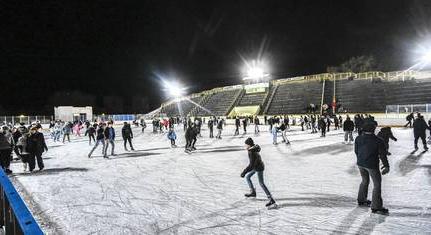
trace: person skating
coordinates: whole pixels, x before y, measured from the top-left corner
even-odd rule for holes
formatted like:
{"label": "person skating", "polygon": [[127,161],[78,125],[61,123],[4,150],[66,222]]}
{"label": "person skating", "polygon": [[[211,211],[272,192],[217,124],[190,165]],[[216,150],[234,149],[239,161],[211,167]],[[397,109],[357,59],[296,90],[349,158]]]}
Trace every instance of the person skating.
{"label": "person skating", "polygon": [[256,116],[255,116],[254,120],[255,130],[255,134],[258,134],[260,132],[259,128],[260,122],[259,118]]}
{"label": "person skating", "polygon": [[43,170],[44,169],[44,165],[42,157],[43,152],[49,151],[48,150],[48,148],[45,142],[45,140],[44,135],[40,132],[39,132],[37,127],[32,127],[30,131],[30,134],[28,138],[28,142],[27,149],[30,154],[29,157],[28,161],[29,165],[29,171],[31,172],[34,170],[35,166],[35,161],[36,159],[39,170]]}
{"label": "person skating", "polygon": [[196,138],[197,134],[194,126],[193,124],[189,126],[188,127],[185,133],[185,137],[186,141],[185,150],[186,153],[190,153],[191,151],[195,150],[194,145],[196,141]]}
{"label": "person skating", "polygon": [[223,130],[223,126],[224,120],[222,119],[218,121],[217,126],[217,130],[218,132],[216,137],[217,139],[221,139],[221,135]]}
{"label": "person skating", "polygon": [[243,128],[244,133],[242,134],[247,134],[247,118],[245,118],[242,120]]}
{"label": "person skating", "polygon": [[321,131],[321,137],[326,137],[326,123],[324,115],[323,117],[322,115],[318,122],[318,125]]}
{"label": "person skating", "polygon": [[29,133],[22,133],[21,137],[20,137],[16,143],[16,145],[18,149],[21,160],[23,164],[23,170],[27,172],[30,154],[27,149]]}
{"label": "person skating", "polygon": [[175,131],[173,127],[172,126],[169,130],[168,134],[167,135],[168,139],[170,140],[171,146],[171,147],[175,148],[173,147],[177,147],[175,141],[177,137]]}
{"label": "person skating", "polygon": [[273,142],[274,145],[277,145],[278,143],[277,139],[278,131],[278,125],[276,124],[274,124],[272,130],[271,130]]}
{"label": "person skating", "polygon": [[405,127],[409,126],[411,129],[412,125],[412,122],[414,118],[414,114],[412,113],[410,113],[410,114],[406,116],[406,120],[407,122],[404,127]]}
{"label": "person skating", "polygon": [[12,139],[14,144],[13,149],[13,150],[19,160],[21,158],[19,150],[19,148],[16,143],[18,143],[19,139],[22,135],[22,134],[18,129],[18,128],[13,127],[12,130]]}
{"label": "person skating", "polygon": [[428,151],[428,149],[426,141],[426,129],[431,130],[431,129],[427,124],[425,121],[423,116],[419,113],[418,113],[416,118],[413,123],[414,137],[414,144],[415,150],[418,150],[418,145],[417,145],[419,137],[421,139],[424,147],[424,151]]}
{"label": "person skating", "polygon": [[256,191],[251,180],[251,178],[256,172],[258,177],[259,183],[269,200],[269,201],[266,205],[266,207],[272,206],[276,203],[264,182],[264,171],[265,167],[260,154],[261,149],[259,145],[255,144],[252,138],[247,138],[245,142],[246,148],[248,152],[249,161],[249,165],[242,171],[241,176],[242,178],[246,177],[247,182],[250,189],[250,193],[246,194],[245,193],[245,197],[256,197]]}
{"label": "person skating", "polygon": [[287,144],[290,144],[290,142],[287,138],[287,127],[285,123],[283,122],[278,129],[279,129],[282,135],[283,142]]}
{"label": "person skating", "polygon": [[7,126],[3,126],[0,130],[0,165],[5,172],[6,174],[10,174],[13,172],[8,168],[10,167],[11,157],[13,145],[13,139],[12,135],[9,131],[9,129]]}
{"label": "person skating", "polygon": [[113,156],[115,155],[114,151],[115,147],[115,130],[114,130],[112,122],[109,122],[107,127],[106,127],[104,131],[105,143],[104,157],[107,158],[107,151],[110,144],[111,144],[111,155]]}
{"label": "person skating", "polygon": [[397,141],[397,139],[393,134],[391,128],[392,127],[384,127],[379,131],[380,132],[376,135],[380,138],[384,140],[386,147],[387,155],[391,155],[391,153],[389,151],[389,139],[391,139],[395,141]]}
{"label": "person skating", "polygon": [[63,141],[61,142],[65,143],[66,138],[66,136],[69,143],[70,141],[70,136],[72,129],[72,123],[70,122],[66,122],[68,123],[65,123],[62,130],[63,132]]}
{"label": "person skating", "polygon": [[96,142],[95,137],[96,129],[97,125],[95,124],[94,125],[90,125],[88,128],[87,127],[86,134],[88,134],[89,140],[89,144],[90,146],[93,139],[93,142]]}
{"label": "person skating", "polygon": [[311,124],[312,132],[310,133],[317,133],[316,124],[316,119],[315,115],[312,115],[311,118]]}
{"label": "person skating", "polygon": [[330,131],[330,127],[332,122],[330,117],[329,116],[328,114],[326,118],[326,123],[327,131],[325,132],[329,132]]}
{"label": "person skating", "polygon": [[124,143],[124,147],[125,151],[128,151],[127,146],[126,146],[128,141],[130,147],[133,152],[134,150],[132,143],[133,136],[133,132],[129,123],[125,122],[124,123],[122,130],[122,136]]}
{"label": "person skating", "polygon": [[339,120],[335,115],[334,117],[334,130],[338,130],[339,128]]}
{"label": "person skating", "polygon": [[345,133],[344,138],[344,142],[347,144],[354,141],[353,139],[354,123],[347,114],[346,120],[344,121],[343,130]]}
{"label": "person skating", "polygon": [[237,136],[235,135],[239,135],[240,120],[239,117],[236,117],[235,122],[235,129],[236,127],[234,135]]}
{"label": "person skating", "polygon": [[[355,146],[354,150],[357,157],[357,163],[362,179],[359,189],[357,201],[359,206],[371,207],[372,213],[387,215],[389,213],[388,209],[383,207],[383,201],[381,195],[381,186],[382,180],[381,175],[388,174],[390,169],[386,154],[386,147],[384,141],[374,134],[376,127],[372,122],[365,122],[362,127],[363,135],[358,136],[355,141]],[[370,176],[373,182],[373,186],[372,201],[367,200],[369,181]],[[382,163],[382,172],[380,172],[379,165],[379,158]]]}
{"label": "person skating", "polygon": [[210,118],[208,121],[207,126],[208,124],[209,132],[209,138],[214,138],[213,131],[214,126],[214,122],[213,118]]}
{"label": "person skating", "polygon": [[104,133],[105,125],[104,123],[100,123],[96,131],[96,142],[94,146],[88,155],[88,156],[90,159],[92,154],[99,145],[100,144],[102,144],[102,154],[104,158],[106,158],[105,151],[105,137]]}

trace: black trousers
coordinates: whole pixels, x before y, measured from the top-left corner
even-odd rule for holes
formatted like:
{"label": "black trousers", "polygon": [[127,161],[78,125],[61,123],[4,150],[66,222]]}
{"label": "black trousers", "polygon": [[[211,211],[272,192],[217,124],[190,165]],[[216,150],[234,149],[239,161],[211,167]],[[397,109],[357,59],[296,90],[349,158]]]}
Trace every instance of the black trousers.
{"label": "black trousers", "polygon": [[370,176],[373,182],[372,202],[371,207],[373,209],[381,209],[383,206],[383,201],[381,195],[381,184],[382,180],[380,170],[378,169],[374,169],[366,168],[358,166],[361,176],[362,180],[359,188],[358,197],[357,199],[359,203],[365,202],[367,201],[368,189],[370,180]]}
{"label": "black trousers", "polygon": [[209,128],[210,132],[209,137],[211,138],[215,137],[213,135],[213,127],[211,127]]}
{"label": "black trousers", "polygon": [[42,157],[42,152],[31,152],[28,158],[29,170],[32,171],[35,169],[36,161],[39,169],[43,169],[44,167],[44,165]]}
{"label": "black trousers", "polygon": [[11,160],[11,156],[12,150],[11,148],[7,149],[4,149],[0,150],[0,164],[3,169],[8,169],[10,165]]}
{"label": "black trousers", "polygon": [[93,139],[93,142],[97,142],[95,140],[95,136],[91,134],[89,134],[89,143],[90,145]]}
{"label": "black trousers", "polygon": [[427,147],[426,138],[426,134],[422,134],[424,135],[416,135],[414,141],[414,145],[416,149],[418,145],[418,139],[420,138],[423,144],[424,148],[425,149],[429,148]]}
{"label": "black trousers", "polygon": [[128,142],[131,149],[133,150],[133,148],[131,140],[133,138],[129,137],[126,137],[122,140],[124,140],[124,148],[127,149],[126,145],[127,143]]}
{"label": "black trousers", "polygon": [[70,142],[70,134],[64,134],[63,139],[63,144],[65,141],[67,136],[68,142]]}

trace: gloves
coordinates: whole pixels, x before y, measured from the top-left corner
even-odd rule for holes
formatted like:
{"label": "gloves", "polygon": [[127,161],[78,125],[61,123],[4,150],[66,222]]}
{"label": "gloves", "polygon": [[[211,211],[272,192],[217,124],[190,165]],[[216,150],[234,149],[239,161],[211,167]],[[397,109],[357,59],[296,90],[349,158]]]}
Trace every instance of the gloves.
{"label": "gloves", "polygon": [[245,176],[245,172],[242,172],[241,174],[241,178],[244,178]]}
{"label": "gloves", "polygon": [[384,166],[380,169],[382,169],[382,173],[381,171],[382,175],[386,175],[388,172],[389,174],[390,168],[389,166]]}

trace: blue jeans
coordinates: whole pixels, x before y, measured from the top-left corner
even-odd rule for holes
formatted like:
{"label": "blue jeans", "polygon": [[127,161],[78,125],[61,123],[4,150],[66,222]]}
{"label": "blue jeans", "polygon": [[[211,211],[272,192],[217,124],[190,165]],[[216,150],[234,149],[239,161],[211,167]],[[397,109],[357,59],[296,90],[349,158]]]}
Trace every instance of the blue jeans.
{"label": "blue jeans", "polygon": [[247,182],[250,188],[250,190],[255,191],[255,189],[251,180],[251,177],[257,172],[259,183],[261,187],[264,191],[268,198],[272,198],[271,194],[267,188],[264,182],[263,171],[259,171],[253,170],[247,174],[246,177]]}

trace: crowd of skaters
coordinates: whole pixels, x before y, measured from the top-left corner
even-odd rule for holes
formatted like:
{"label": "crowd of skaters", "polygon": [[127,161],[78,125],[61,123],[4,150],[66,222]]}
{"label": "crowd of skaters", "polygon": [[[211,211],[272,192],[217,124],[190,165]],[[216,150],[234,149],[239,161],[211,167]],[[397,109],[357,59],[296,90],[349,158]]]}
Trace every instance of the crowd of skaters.
{"label": "crowd of skaters", "polygon": [[[259,136],[261,124],[268,125],[272,138],[273,144],[278,144],[278,135],[282,137],[282,143],[291,144],[286,135],[292,125],[301,126],[300,131],[308,131],[312,134],[319,133],[322,138],[326,137],[326,133],[330,131],[333,124],[333,130],[344,130],[344,144],[350,144],[355,143],[355,152],[358,166],[362,179],[358,195],[358,205],[371,207],[373,212],[384,214],[388,213],[387,209],[383,207],[383,201],[381,197],[381,176],[389,172],[389,163],[386,156],[390,155],[389,148],[390,139],[397,141],[390,127],[382,127],[376,136],[374,133],[378,125],[372,115],[358,114],[352,118],[346,114],[345,119],[340,115],[323,115],[309,114],[296,117],[287,115],[281,116],[264,116],[262,124],[258,116],[235,117],[234,122],[235,127],[234,136],[239,135],[242,128],[242,135],[248,135],[247,128],[254,125],[254,134]],[[25,126],[22,122],[17,128],[11,125],[2,125],[0,132],[0,164],[6,173],[11,174],[10,165],[13,153],[23,162],[24,171],[32,172],[37,165],[40,171],[44,169],[42,154],[48,150],[40,123],[36,122],[29,126]],[[93,146],[87,157],[91,158],[94,151],[100,146],[103,158],[108,158],[108,151],[110,146],[110,155],[115,156],[115,143],[116,133],[112,121],[91,123],[87,121],[64,122],[57,120],[49,124],[50,135],[54,142],[70,142],[70,134],[77,137],[88,136],[88,144]],[[207,119],[198,117],[193,119],[189,117],[154,118],[152,121],[153,133],[164,133],[173,148],[177,147],[175,125],[183,125],[185,140],[185,153],[191,153],[196,150],[196,144],[198,137],[202,137],[201,133],[202,125],[207,124],[210,138],[222,139],[222,131],[227,122],[222,118],[213,116]],[[263,175],[264,166],[260,154],[261,148],[249,136],[245,143],[249,155],[250,163],[240,176],[245,177],[250,189],[250,193],[244,195],[248,197],[256,197],[256,192],[250,178],[257,173],[259,182],[269,200],[267,206],[274,205],[275,201],[264,182]],[[415,152],[418,150],[418,139],[422,141],[424,151],[428,150],[426,138],[426,130],[429,130],[431,136],[431,119],[427,124],[423,116],[419,113],[406,116],[407,123],[405,127],[413,127]],[[124,149],[134,151],[132,140],[134,135],[130,123],[124,122],[120,132],[124,142]],[[133,121],[134,127],[140,127],[143,133],[147,127],[145,121],[142,119]],[[370,177],[373,182],[373,197],[371,201],[366,198]],[[383,165],[381,172],[378,165],[379,160]],[[217,133],[214,137],[214,129],[217,129]],[[353,134],[357,136],[354,141]]]}

